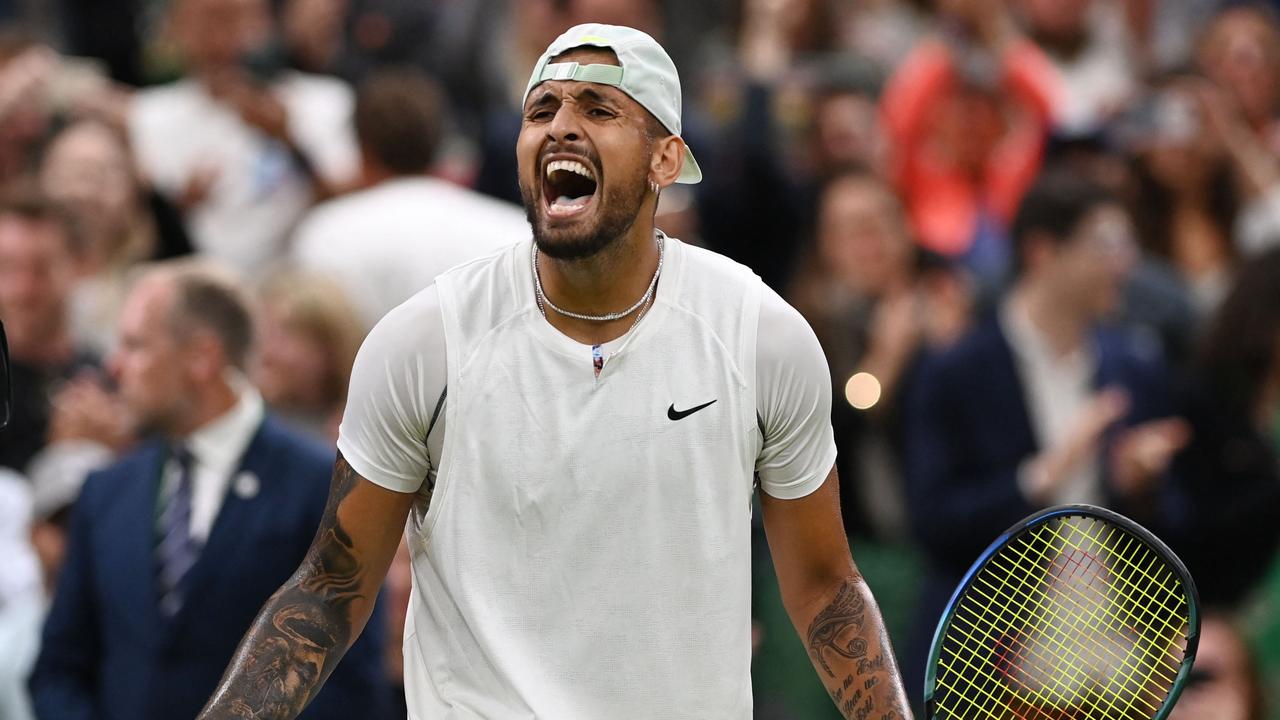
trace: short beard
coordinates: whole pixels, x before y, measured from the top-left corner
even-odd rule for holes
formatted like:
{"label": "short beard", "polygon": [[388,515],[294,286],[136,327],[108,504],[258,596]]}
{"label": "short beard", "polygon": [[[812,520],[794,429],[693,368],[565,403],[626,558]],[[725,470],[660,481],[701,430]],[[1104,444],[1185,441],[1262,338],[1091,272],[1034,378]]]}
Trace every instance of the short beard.
{"label": "short beard", "polygon": [[648,187],[644,177],[640,176],[633,182],[613,193],[606,195],[602,187],[597,201],[601,215],[595,226],[574,234],[563,231],[558,237],[551,237],[538,221],[537,201],[533,196],[532,189],[520,184],[520,190],[528,221],[533,231],[533,238],[539,252],[555,259],[565,261],[576,261],[593,257],[616,242],[628,232],[639,215]]}

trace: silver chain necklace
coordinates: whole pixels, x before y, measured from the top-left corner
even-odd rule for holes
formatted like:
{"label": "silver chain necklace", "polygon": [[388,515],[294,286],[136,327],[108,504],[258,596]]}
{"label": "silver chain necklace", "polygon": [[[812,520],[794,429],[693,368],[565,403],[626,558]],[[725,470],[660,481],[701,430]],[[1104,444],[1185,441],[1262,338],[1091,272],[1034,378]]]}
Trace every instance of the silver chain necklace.
{"label": "silver chain necklace", "polygon": [[555,305],[546,295],[542,286],[538,269],[538,253],[537,244],[533,243],[532,256],[532,270],[535,283],[536,297],[540,311],[546,316],[545,308],[549,307],[558,314],[568,317],[585,321],[596,322],[608,322],[621,319],[644,307],[653,297],[664,263],[665,245],[660,236],[655,235],[655,241],[659,250],[659,260],[655,272],[647,289],[640,299],[631,307],[622,311],[600,315],[581,314],[565,310]]}

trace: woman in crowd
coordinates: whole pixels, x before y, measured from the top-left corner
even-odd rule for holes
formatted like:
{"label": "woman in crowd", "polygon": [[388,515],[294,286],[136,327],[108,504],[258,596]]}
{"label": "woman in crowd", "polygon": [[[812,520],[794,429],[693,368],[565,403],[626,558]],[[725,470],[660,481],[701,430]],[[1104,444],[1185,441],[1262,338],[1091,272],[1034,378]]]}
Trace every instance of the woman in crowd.
{"label": "woman in crowd", "polygon": [[1186,535],[1177,548],[1194,576],[1206,603],[1238,605],[1273,565],[1280,542],[1280,249],[1268,252],[1245,265],[1207,329],[1185,408],[1192,430],[1191,442],[1178,459],[1175,474],[1185,491],[1187,500]]}
{"label": "woman in crowd", "polygon": [[144,188],[132,164],[124,136],[114,128],[95,120],[80,120],[70,124],[53,137],[42,158],[38,180],[43,193],[70,213],[76,225],[80,246],[80,277],[72,302],[72,334],[77,341],[100,355],[107,355],[115,329],[115,321],[124,298],[129,270],[139,261],[176,256],[190,252],[190,243],[174,210]]}
{"label": "woman in crowd", "polygon": [[1239,630],[1227,616],[1217,612],[1210,612],[1203,617],[1198,653],[1189,681],[1169,719],[1176,720],[1265,720],[1264,701],[1258,668],[1248,644]]}
{"label": "woman in crowd", "polygon": [[835,175],[819,196],[815,247],[801,270],[791,297],[814,328],[826,353],[833,378],[834,416],[841,453],[842,502],[848,528],[890,537],[902,534],[904,520],[897,463],[899,397],[921,353],[947,346],[967,328],[971,303],[967,284],[960,273],[914,246],[902,206],[890,187],[879,177],[856,169]]}
{"label": "woman in crowd", "polygon": [[331,442],[336,440],[338,423],[345,402],[352,363],[365,333],[354,308],[338,286],[326,277],[296,273],[281,273],[271,277],[261,290],[260,350],[254,381],[272,411],[293,422],[298,428]]}

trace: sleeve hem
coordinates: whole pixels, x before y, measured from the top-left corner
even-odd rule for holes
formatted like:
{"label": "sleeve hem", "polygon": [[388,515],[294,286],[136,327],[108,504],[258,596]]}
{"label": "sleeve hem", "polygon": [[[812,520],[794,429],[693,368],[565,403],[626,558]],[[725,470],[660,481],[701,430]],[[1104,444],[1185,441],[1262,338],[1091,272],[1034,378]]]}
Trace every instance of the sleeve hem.
{"label": "sleeve hem", "polygon": [[824,457],[825,461],[817,466],[823,468],[819,473],[804,479],[781,484],[769,483],[762,479],[760,485],[761,491],[776,499],[783,500],[794,500],[808,496],[820,488],[830,474],[835,463],[837,452],[833,442],[829,447]]}
{"label": "sleeve hem", "polygon": [[423,482],[421,478],[413,479],[391,473],[378,468],[375,464],[363,457],[360,453],[349,446],[340,437],[336,445],[343,458],[358,475],[380,487],[397,493],[413,494],[418,492]]}

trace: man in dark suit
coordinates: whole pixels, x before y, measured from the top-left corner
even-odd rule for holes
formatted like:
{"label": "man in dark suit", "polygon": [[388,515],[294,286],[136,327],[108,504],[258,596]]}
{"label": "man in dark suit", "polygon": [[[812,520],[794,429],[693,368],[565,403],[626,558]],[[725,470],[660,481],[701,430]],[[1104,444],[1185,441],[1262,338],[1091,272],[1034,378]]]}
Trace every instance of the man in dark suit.
{"label": "man in dark suit", "polygon": [[[243,378],[253,336],[250,310],[234,283],[203,267],[181,264],[158,267],[143,276],[128,298],[120,322],[120,347],[109,366],[131,418],[147,441],[110,467],[90,476],[74,509],[67,552],[31,685],[37,716],[43,720],[165,720],[194,717],[211,694],[234,651],[262,604],[298,567],[315,532],[325,504],[332,452],[288,432],[265,414],[261,397]],[[377,717],[386,692],[381,662],[382,637],[376,631],[360,637],[304,718]]]}
{"label": "man in dark suit", "polygon": [[1062,503],[1085,502],[1108,506],[1147,523],[1170,517],[1171,494],[1162,480],[1174,453],[1188,440],[1186,422],[1168,416],[1173,406],[1158,340],[1100,324],[1117,306],[1125,278],[1137,255],[1128,218],[1120,203],[1079,177],[1050,171],[1026,194],[1012,228],[1016,278],[994,312],[949,351],[927,362],[908,415],[905,458],[912,525],[929,563],[919,615],[921,632],[915,644],[919,662],[903,666],[923,669],[929,634],[963,574],[986,546],[1011,525],[1035,510]]}

